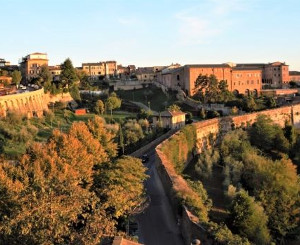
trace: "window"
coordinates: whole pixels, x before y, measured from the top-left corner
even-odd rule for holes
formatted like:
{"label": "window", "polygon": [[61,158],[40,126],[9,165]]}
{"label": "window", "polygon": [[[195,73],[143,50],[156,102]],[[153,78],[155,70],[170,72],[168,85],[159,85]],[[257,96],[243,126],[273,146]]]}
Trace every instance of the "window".
{"label": "window", "polygon": [[180,76],[178,74],[177,76],[177,81],[181,80],[180,79]]}

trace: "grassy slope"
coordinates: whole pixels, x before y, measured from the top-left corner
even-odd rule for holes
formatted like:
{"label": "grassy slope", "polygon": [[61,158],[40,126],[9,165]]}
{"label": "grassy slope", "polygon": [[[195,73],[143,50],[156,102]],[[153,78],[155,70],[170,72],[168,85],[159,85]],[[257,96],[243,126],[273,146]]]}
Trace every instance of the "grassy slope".
{"label": "grassy slope", "polygon": [[116,91],[116,92],[121,99],[126,100],[140,102],[147,106],[148,106],[148,102],[150,101],[150,108],[153,110],[158,111],[162,111],[166,109],[169,105],[173,104],[176,100],[175,96],[168,96],[163,93],[161,89],[154,86],[151,86],[148,88],[139,89],[127,91],[122,90]]}
{"label": "grassy slope", "polygon": [[[33,118],[29,120],[30,124],[34,125],[38,130],[38,132],[34,140],[40,142],[45,142],[51,135],[53,130],[57,128],[65,132],[69,129],[73,122],[82,121],[86,122],[90,119],[92,119],[96,114],[76,115],[70,111],[67,111],[68,118],[65,118],[63,110],[55,110],[55,118],[51,121],[45,117],[41,119],[37,118]],[[16,158],[21,155],[25,153],[27,147],[30,142],[17,142],[14,140],[7,140],[4,149],[4,153],[10,158]],[[113,119],[118,120],[123,119],[129,116],[134,117],[137,115],[131,113],[119,111],[113,113]],[[20,125],[12,125],[17,131],[22,126],[26,126],[27,120],[20,122]],[[108,121],[112,116],[105,114],[101,116]],[[3,120],[5,128],[5,120]]]}

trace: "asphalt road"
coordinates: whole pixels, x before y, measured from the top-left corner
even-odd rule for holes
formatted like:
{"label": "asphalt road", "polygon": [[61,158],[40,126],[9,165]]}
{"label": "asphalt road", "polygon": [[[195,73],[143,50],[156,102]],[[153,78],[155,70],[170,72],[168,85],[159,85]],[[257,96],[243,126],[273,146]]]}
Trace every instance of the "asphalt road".
{"label": "asphalt road", "polygon": [[155,155],[154,150],[148,153],[149,157],[150,157],[149,161],[145,164],[148,168],[147,174],[151,177],[146,181],[145,186],[147,190],[147,194],[150,196],[151,200],[149,207],[141,214],[137,215],[136,219],[138,224],[138,228],[139,242],[146,245],[184,245],[179,228],[177,222],[176,218],[173,212],[169,201],[165,193],[161,182],[156,169],[155,164]]}

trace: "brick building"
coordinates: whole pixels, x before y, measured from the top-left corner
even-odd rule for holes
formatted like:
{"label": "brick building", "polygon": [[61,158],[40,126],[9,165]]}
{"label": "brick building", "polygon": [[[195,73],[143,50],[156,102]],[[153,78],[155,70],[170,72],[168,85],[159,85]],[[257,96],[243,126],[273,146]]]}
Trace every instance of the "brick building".
{"label": "brick building", "polygon": [[272,63],[266,63],[268,64],[263,63],[243,64],[236,64],[237,69],[238,68],[245,68],[243,69],[252,68],[258,68],[262,70],[262,81],[263,85],[268,85],[269,87],[276,88],[280,88],[285,85],[289,83],[290,80],[289,75],[289,66],[284,63],[280,62],[274,62]]}
{"label": "brick building", "polygon": [[116,61],[104,61],[106,62],[88,63],[83,63],[82,66],[82,70],[89,76],[94,79],[98,79],[105,76],[105,77],[109,78],[109,77],[117,75],[117,65]]}
{"label": "brick building", "polygon": [[21,62],[20,63],[20,68],[22,75],[22,76],[26,81],[30,81],[31,79],[36,77],[39,75],[41,68],[41,66],[45,65],[48,66],[48,57],[46,53],[32,53],[22,58]]}
{"label": "brick building", "polygon": [[289,80],[292,81],[299,83],[300,83],[300,72],[298,71],[290,71],[289,74]]}
{"label": "brick building", "polygon": [[178,68],[172,69],[163,70],[162,73],[160,82],[167,87],[173,89],[177,89],[179,88],[186,92],[188,95],[192,95],[196,92],[194,86],[195,82],[199,75],[215,75],[219,81],[223,80],[227,82],[228,87],[229,91],[243,94],[247,94],[252,93],[256,94],[260,93],[262,86],[262,70],[258,68],[250,67],[252,68],[235,67],[230,64],[202,64],[197,65],[186,65]]}

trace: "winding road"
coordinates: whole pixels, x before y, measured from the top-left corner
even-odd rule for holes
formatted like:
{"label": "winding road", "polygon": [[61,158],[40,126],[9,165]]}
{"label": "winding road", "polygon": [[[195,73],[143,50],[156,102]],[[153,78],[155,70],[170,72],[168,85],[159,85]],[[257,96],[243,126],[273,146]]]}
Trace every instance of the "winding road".
{"label": "winding road", "polygon": [[149,195],[151,200],[150,204],[146,210],[142,213],[136,216],[136,219],[138,224],[139,242],[146,245],[184,245],[184,243],[174,214],[169,200],[166,195],[156,169],[155,156],[155,151],[153,150],[147,153],[149,156],[149,161],[145,164],[148,169],[147,174],[151,177],[146,181],[145,186],[147,190],[147,194]]}

